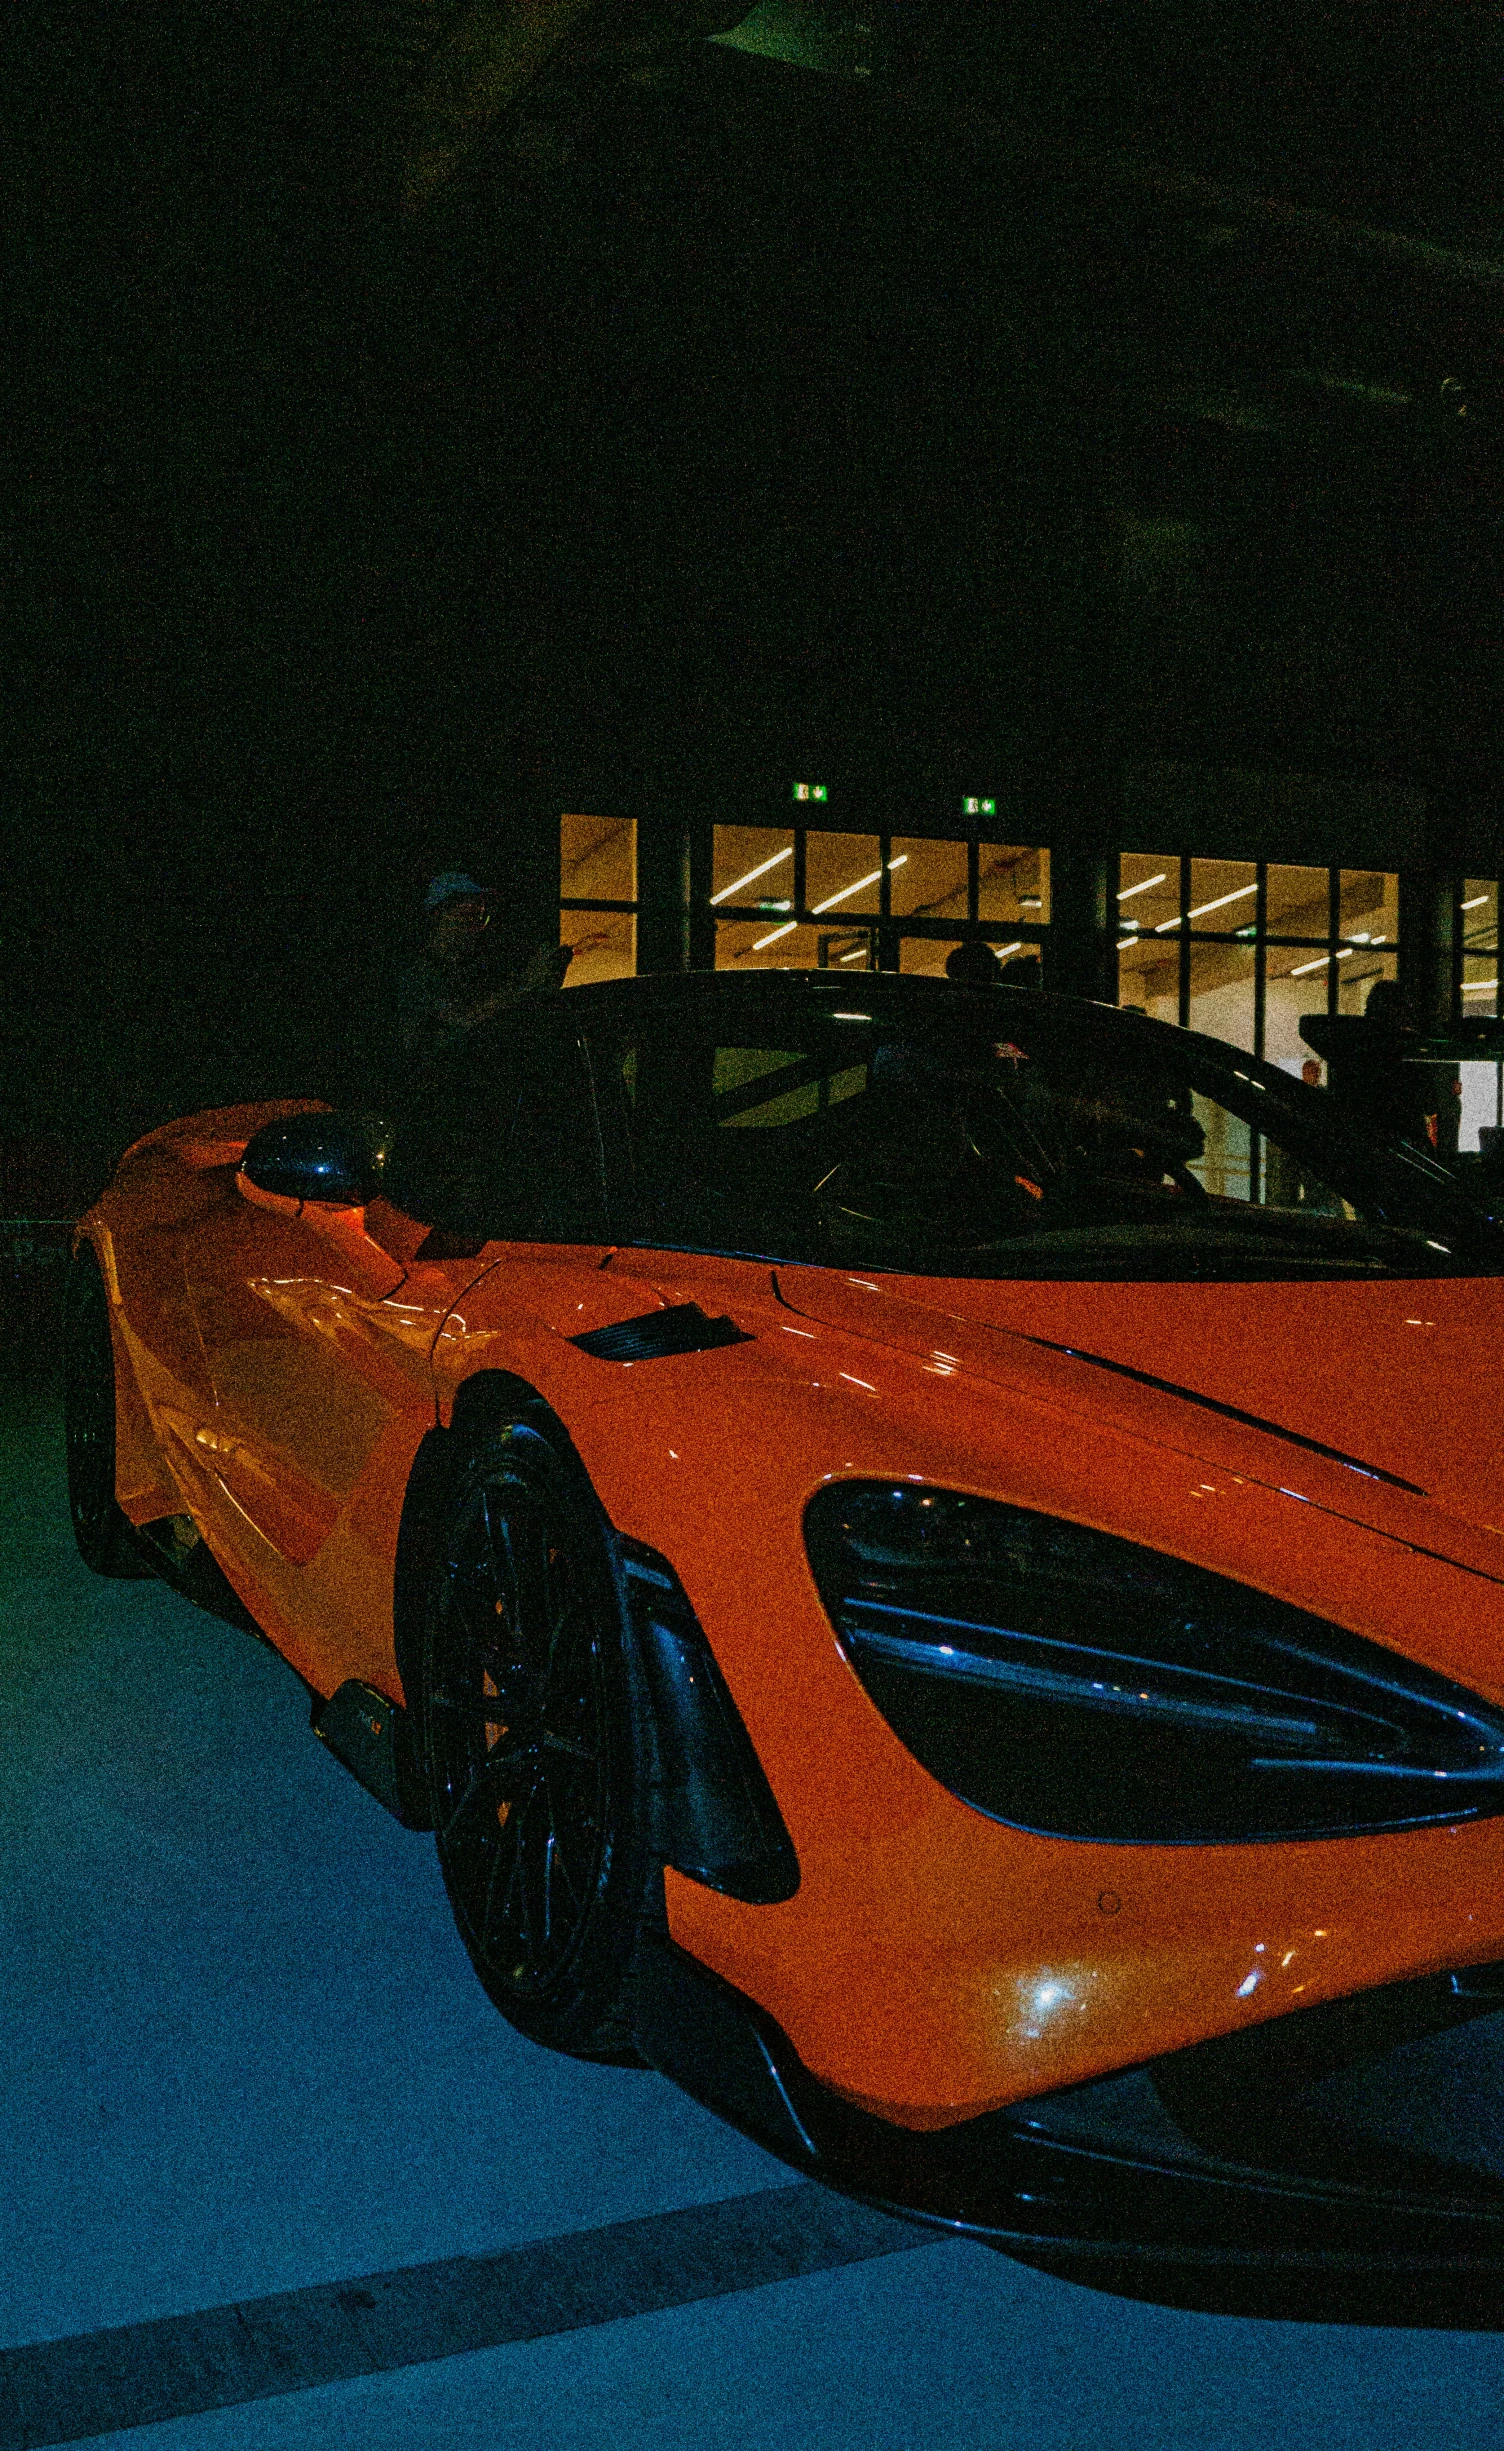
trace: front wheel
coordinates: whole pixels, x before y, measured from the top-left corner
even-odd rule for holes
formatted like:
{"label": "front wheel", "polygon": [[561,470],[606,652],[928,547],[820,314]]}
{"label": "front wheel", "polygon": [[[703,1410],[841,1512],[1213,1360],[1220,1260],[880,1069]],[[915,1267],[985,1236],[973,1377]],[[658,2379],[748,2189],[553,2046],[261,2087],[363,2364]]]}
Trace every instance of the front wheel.
{"label": "front wheel", "polygon": [[78,1552],[90,1570],[109,1577],[147,1579],[153,1573],[115,1496],[116,1436],[114,1356],[106,1291],[92,1246],[83,1242],[72,1262],[66,1289],[64,1317],[64,1401],[67,1478],[70,1513]]}
{"label": "front wheel", "polygon": [[461,1937],[487,1993],[510,2023],[539,2043],[582,2056],[630,2056],[629,1973],[639,1933],[661,1901],[661,1881],[648,1840],[646,1730],[610,1529],[591,1486],[556,1422],[540,1405],[481,1431],[436,1507],[423,1602],[420,1720],[433,1823],[442,1872]]}

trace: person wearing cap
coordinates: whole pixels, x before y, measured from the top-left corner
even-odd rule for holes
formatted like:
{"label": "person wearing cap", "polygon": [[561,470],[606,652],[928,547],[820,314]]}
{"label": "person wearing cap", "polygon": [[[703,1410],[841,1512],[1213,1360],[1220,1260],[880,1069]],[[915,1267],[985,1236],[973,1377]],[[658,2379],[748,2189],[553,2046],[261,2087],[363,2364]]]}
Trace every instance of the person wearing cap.
{"label": "person wearing cap", "polygon": [[465,872],[449,871],[436,876],[427,887],[424,906],[430,924],[424,950],[399,979],[397,1023],[401,1054],[407,1066],[419,1070],[465,1041],[471,1032],[528,993],[560,986],[572,955],[568,947],[539,945],[521,967],[495,984],[495,971],[486,959],[491,921],[490,891]]}

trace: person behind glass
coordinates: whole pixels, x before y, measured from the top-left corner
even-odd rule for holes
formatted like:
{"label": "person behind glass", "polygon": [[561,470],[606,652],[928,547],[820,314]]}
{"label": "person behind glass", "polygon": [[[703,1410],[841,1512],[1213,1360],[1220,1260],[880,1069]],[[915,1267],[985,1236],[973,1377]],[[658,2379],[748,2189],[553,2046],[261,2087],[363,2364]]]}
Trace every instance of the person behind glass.
{"label": "person behind glass", "polygon": [[1371,986],[1364,1009],[1364,1027],[1358,1042],[1346,1047],[1340,1060],[1334,1055],[1330,1068],[1330,1087],[1350,1117],[1371,1130],[1395,1134],[1422,1150],[1435,1150],[1438,1132],[1437,1099],[1432,1093],[1432,1076],[1437,1067],[1406,1061],[1406,1047],[1414,1038],[1408,1026],[1402,991],[1396,981],[1382,978]]}
{"label": "person behind glass", "polygon": [[1023,955],[1004,964],[991,945],[979,940],[973,940],[953,947],[945,962],[945,975],[951,980],[968,985],[1007,985],[1011,987],[1038,990],[1042,985],[1042,969],[1039,955]]}
{"label": "person behind glass", "polygon": [[953,946],[945,962],[945,975],[950,981],[971,986],[998,985],[1002,978],[1002,966],[991,946],[977,939]]}
{"label": "person behind glass", "polygon": [[423,903],[430,926],[423,951],[401,976],[398,986],[398,1035],[402,1058],[411,1070],[420,1071],[466,1042],[472,1032],[527,994],[561,986],[572,956],[570,947],[539,944],[524,962],[497,975],[497,965],[489,957],[492,898],[488,890],[464,872],[448,871],[432,879]]}

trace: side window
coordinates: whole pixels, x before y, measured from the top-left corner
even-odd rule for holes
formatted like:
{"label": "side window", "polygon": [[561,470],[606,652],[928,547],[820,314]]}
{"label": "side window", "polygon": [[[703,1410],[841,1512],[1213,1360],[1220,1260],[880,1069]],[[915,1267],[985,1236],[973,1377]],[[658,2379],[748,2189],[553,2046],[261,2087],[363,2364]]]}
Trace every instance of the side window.
{"label": "side window", "polygon": [[870,1066],[851,1062],[848,1045],[778,1044],[776,1029],[754,1044],[688,1029],[623,1041],[594,1041],[592,1055],[610,1157],[613,1209],[622,1238],[729,1250],[749,1247],[806,1251],[809,1186],[828,1173],[845,1146],[844,1124],[864,1108]]}
{"label": "side window", "polygon": [[719,1128],[767,1128],[801,1121],[866,1088],[868,1074],[865,1064],[836,1069],[803,1051],[777,1050],[736,1045],[715,1048],[712,1093],[715,1121]]}
{"label": "side window", "polygon": [[604,1232],[599,1146],[594,1111],[580,1047],[569,1031],[490,1031],[481,1032],[446,1068],[429,1075],[422,1100],[397,1121],[386,1171],[389,1195],[406,1213],[425,1223],[473,1239],[596,1241]]}
{"label": "side window", "polygon": [[527,1050],[519,1073],[518,1091],[502,1155],[497,1211],[509,1221],[491,1230],[519,1240],[596,1241],[605,1235],[599,1139],[581,1050],[576,1039],[546,1037]]}

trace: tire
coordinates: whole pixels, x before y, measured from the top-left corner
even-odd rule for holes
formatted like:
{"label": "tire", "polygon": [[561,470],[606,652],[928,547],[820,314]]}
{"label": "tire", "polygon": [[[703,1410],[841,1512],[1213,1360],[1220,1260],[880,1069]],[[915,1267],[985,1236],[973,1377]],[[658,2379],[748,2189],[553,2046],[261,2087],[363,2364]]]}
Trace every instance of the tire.
{"label": "tire", "polygon": [[138,1548],[130,1524],[116,1501],[115,1367],[107,1296],[93,1248],[84,1242],[72,1261],[66,1288],[64,1316],[64,1407],[68,1498],[75,1540],[82,1560],[94,1573],[125,1579],[150,1579],[153,1570]]}
{"label": "tire", "polygon": [[649,1845],[649,1731],[610,1527],[583,1470],[554,1418],[540,1405],[478,1430],[432,1505],[421,1606],[420,1742],[439,1860],[458,1930],[485,1990],[506,2019],[533,2041],[576,2056],[633,2060],[629,2004],[632,1963],[643,1926],[662,1922],[662,1873]]}

